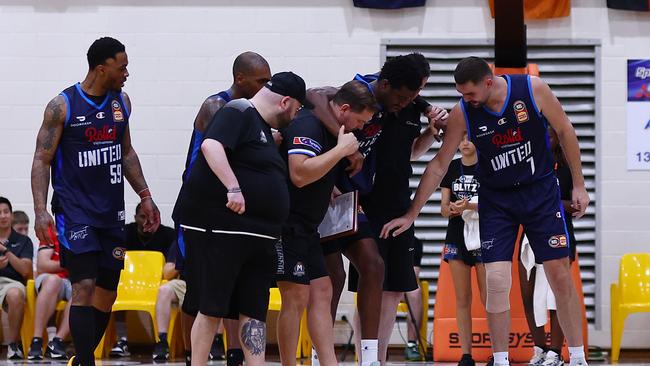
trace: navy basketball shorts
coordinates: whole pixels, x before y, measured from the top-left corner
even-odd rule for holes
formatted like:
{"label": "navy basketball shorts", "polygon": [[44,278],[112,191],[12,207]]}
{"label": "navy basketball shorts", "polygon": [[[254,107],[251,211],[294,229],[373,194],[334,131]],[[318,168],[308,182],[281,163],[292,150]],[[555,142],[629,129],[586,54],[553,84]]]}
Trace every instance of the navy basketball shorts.
{"label": "navy basketball shorts", "polygon": [[464,242],[458,244],[452,243],[445,243],[443,249],[443,260],[448,263],[451,260],[458,260],[462,261],[465,265],[470,266],[474,266],[478,264],[482,263],[481,249],[472,250],[468,251]]}
{"label": "navy basketball shorts", "polygon": [[117,285],[115,278],[119,279],[119,271],[124,268],[125,242],[125,233],[124,226],[109,228],[99,228],[84,224],[68,223],[61,214],[56,214],[56,224],[58,239],[62,247],[61,265],[69,271],[71,283],[75,283],[85,279],[97,279],[97,284],[112,291]]}
{"label": "navy basketball shorts", "polygon": [[554,175],[550,175],[533,183],[504,190],[495,190],[482,185],[479,190],[479,221],[482,259],[484,263],[513,260],[513,254],[519,226],[521,224],[534,252],[536,261],[541,262],[568,257],[570,252],[569,238],[564,220],[564,211],[560,197],[558,182]]}
{"label": "navy basketball shorts", "polygon": [[320,241],[320,237],[317,231],[308,232],[299,225],[294,225],[288,224],[283,229],[282,240],[276,243],[277,267],[275,281],[286,281],[298,284],[309,285],[310,281],[327,276],[328,274],[325,264],[323,251]]}

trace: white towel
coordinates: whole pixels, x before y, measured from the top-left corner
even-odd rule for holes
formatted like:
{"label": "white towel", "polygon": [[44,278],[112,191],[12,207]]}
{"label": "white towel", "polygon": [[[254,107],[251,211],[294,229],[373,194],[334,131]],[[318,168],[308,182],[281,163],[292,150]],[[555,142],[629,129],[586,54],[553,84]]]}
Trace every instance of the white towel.
{"label": "white towel", "polygon": [[536,264],[534,253],[526,236],[524,236],[521,246],[521,257],[522,263],[527,272],[526,278],[529,279],[533,267],[536,267],[536,275],[534,287],[533,302],[534,314],[535,322],[538,327],[545,325],[548,321],[548,310],[556,310],[557,308],[554,294],[553,293],[547,280],[544,269],[542,264]]}
{"label": "white towel", "polygon": [[[465,210],[462,214],[462,218],[465,222],[464,227],[464,238],[466,247],[468,251],[476,250],[481,248],[481,244],[479,228],[479,215],[477,211],[473,210]],[[478,203],[478,196],[475,196],[470,199],[469,203]]]}

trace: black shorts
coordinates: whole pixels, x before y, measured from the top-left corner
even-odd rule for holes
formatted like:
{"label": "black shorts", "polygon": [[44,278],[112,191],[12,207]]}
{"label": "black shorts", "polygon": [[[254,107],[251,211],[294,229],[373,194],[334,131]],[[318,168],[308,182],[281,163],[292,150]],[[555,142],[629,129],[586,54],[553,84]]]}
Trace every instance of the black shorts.
{"label": "black shorts", "polygon": [[413,256],[414,256],[413,260],[415,268],[416,267],[421,267],[422,260],[423,254],[423,243],[419,238],[415,237],[414,238],[414,252]]}
{"label": "black shorts", "polygon": [[185,274],[187,287],[186,299],[183,304],[183,311],[188,314],[194,314],[198,311],[207,316],[223,318],[238,319],[240,314],[265,322],[269,298],[269,288],[275,273],[276,265],[275,244],[277,239],[267,238],[245,235],[214,233],[183,229],[186,248]]}
{"label": "black shorts", "polygon": [[[380,231],[384,224],[382,220],[376,224],[372,222],[372,226],[376,234],[375,240],[377,241],[379,251],[384,261],[385,266],[383,290],[394,292],[409,292],[418,288],[417,279],[415,275],[414,266],[415,239],[413,226],[398,236],[385,239],[378,239]],[[358,284],[358,273],[353,265],[349,265],[348,286],[349,291],[356,292]]]}
{"label": "black shorts", "polygon": [[119,274],[124,266],[124,257],[126,250],[124,246],[125,238],[124,226],[109,228],[98,228],[83,224],[77,224],[64,222],[63,215],[57,214],[56,221],[58,240],[60,241],[62,254],[61,259],[61,265],[69,271],[71,283],[76,283],[84,279],[97,279],[97,286],[114,291],[117,287],[116,277],[119,281]]}
{"label": "black shorts", "polygon": [[325,266],[324,256],[318,232],[314,230],[310,233],[299,225],[287,225],[283,230],[282,240],[276,243],[277,267],[275,281],[286,281],[299,284],[309,285],[310,281],[329,275]]}
{"label": "black shorts", "polygon": [[478,263],[482,263],[481,248],[472,251],[468,251],[464,243],[464,242],[458,244],[452,243],[445,243],[443,250],[443,260],[448,263],[451,260],[460,260],[465,264],[469,266],[474,266]]}
{"label": "black shorts", "polygon": [[371,238],[374,239],[375,237],[372,230],[372,227],[363,214],[358,214],[358,231],[352,235],[329,241],[322,243],[322,249],[325,256],[340,252],[345,252],[348,247],[354,243],[363,239]]}

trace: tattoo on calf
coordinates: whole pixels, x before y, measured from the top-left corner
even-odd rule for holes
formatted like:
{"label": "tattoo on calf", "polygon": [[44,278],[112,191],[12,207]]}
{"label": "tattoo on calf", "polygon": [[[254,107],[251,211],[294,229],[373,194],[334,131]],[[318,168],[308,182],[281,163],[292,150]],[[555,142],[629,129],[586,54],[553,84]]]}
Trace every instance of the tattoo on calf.
{"label": "tattoo on calf", "polygon": [[254,355],[259,355],[265,353],[266,337],[266,330],[265,323],[254,319],[250,319],[243,324],[241,332],[241,341],[244,346]]}

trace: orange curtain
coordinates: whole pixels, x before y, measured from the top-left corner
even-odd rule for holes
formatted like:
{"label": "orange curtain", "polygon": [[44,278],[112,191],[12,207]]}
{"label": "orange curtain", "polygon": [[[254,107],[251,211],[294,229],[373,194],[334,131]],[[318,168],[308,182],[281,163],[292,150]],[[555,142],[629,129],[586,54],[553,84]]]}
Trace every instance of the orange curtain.
{"label": "orange curtain", "polygon": [[[566,17],[570,15],[570,0],[524,0],[524,17],[526,20],[533,19],[545,19],[562,17]],[[492,16],[494,19],[494,0],[489,0],[489,4]],[[515,1],[523,1],[521,0],[512,0]]]}

